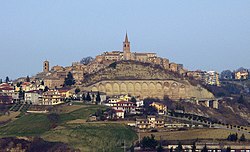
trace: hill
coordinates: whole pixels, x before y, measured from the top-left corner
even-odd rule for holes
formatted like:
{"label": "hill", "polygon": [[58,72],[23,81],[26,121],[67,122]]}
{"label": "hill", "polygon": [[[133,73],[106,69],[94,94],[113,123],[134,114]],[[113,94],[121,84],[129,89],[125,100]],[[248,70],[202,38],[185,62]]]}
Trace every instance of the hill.
{"label": "hill", "polygon": [[113,63],[106,67],[92,74],[85,75],[83,83],[83,90],[92,91],[96,91],[105,92],[109,96],[121,94],[129,94],[133,96],[138,96],[141,98],[145,98],[149,97],[154,98],[158,98],[162,99],[166,96],[172,99],[177,100],[181,98],[190,98],[194,97],[199,98],[214,98],[213,94],[198,84],[192,85],[187,77],[183,77],[177,73],[164,69],[160,66],[155,65],[150,63],[146,63],[135,61],[119,61]]}

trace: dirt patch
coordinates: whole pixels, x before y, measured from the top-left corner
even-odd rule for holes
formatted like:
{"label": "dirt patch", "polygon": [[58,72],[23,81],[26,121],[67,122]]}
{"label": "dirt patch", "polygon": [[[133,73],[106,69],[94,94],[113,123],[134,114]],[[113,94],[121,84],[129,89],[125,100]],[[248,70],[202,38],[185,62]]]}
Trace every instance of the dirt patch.
{"label": "dirt patch", "polygon": [[81,124],[86,123],[86,120],[82,119],[75,119],[77,120],[72,120],[67,122],[67,124]]}
{"label": "dirt patch", "polygon": [[86,105],[64,105],[66,106],[61,106],[56,108],[55,110],[60,113],[69,113],[82,108],[87,107]]}
{"label": "dirt patch", "polygon": [[8,114],[0,116],[0,122],[4,122],[10,120],[12,120],[20,114],[20,112],[11,112]]}

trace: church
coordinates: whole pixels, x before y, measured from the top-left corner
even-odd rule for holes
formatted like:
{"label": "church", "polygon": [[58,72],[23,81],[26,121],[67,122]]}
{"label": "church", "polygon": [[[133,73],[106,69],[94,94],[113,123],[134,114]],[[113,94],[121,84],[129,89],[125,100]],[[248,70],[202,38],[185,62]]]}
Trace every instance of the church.
{"label": "church", "polygon": [[101,55],[97,56],[96,58],[99,62],[104,61],[112,61],[129,60],[135,60],[143,62],[146,62],[151,61],[157,58],[156,53],[143,53],[131,52],[130,45],[130,41],[129,41],[127,33],[126,34],[125,39],[123,43],[123,51],[119,51],[105,52]]}

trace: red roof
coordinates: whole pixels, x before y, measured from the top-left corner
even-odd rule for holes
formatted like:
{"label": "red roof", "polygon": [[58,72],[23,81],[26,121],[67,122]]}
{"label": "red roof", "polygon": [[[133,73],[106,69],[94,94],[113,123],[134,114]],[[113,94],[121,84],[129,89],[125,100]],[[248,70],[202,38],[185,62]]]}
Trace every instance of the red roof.
{"label": "red roof", "polygon": [[1,85],[0,83],[0,87],[2,87],[11,86],[7,83],[2,83]]}
{"label": "red roof", "polygon": [[37,90],[31,90],[29,91],[25,92],[27,93],[39,93],[41,91]]}
{"label": "red roof", "polygon": [[22,86],[26,85],[30,85],[32,83],[28,82],[24,82],[21,84]]}
{"label": "red roof", "polygon": [[5,88],[0,88],[0,90],[14,90],[14,88],[8,87],[3,87]]}
{"label": "red roof", "polygon": [[122,110],[115,110],[116,114],[118,112],[125,112]]}

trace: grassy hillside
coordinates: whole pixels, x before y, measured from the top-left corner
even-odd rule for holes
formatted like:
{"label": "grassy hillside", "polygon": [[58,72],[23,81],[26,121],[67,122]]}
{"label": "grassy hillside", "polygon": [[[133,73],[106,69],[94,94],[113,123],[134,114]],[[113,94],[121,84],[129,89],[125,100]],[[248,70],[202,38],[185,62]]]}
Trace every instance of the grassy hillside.
{"label": "grassy hillside", "polygon": [[0,137],[28,136],[40,136],[49,141],[54,141],[63,142],[67,143],[74,148],[79,149],[83,151],[103,151],[101,150],[110,151],[120,151],[121,144],[124,139],[128,146],[135,140],[137,139],[136,133],[131,129],[124,125],[120,124],[98,123],[69,124],[67,122],[74,120],[86,120],[90,114],[94,113],[99,109],[104,109],[107,107],[96,105],[77,105],[80,107],[72,107],[74,108],[67,107],[66,111],[57,110],[59,117],[59,126],[53,129],[52,126],[52,122],[47,118],[48,114],[28,114],[20,116],[18,119],[0,127]]}
{"label": "grassy hillside", "polygon": [[42,135],[42,138],[49,141],[56,142],[62,142],[67,143],[75,148],[79,149],[82,151],[110,151],[108,152],[117,151],[121,151],[121,145],[124,141],[125,140],[126,145],[129,146],[131,145],[131,142],[137,139],[137,136],[134,131],[127,127],[127,126],[119,124],[101,124],[85,123],[87,124],[75,125],[66,125],[62,128],[54,130],[49,131]]}
{"label": "grassy hillside", "polygon": [[[230,130],[220,129],[209,129],[205,128],[207,129],[195,129],[183,131],[162,132],[159,132],[153,133],[155,135],[156,139],[161,140],[159,139],[166,140],[182,140],[199,139],[210,139],[217,140],[215,139],[223,140],[227,139],[227,138],[229,134],[237,133],[235,132]],[[140,134],[141,138],[145,136],[150,136],[151,133],[142,133]],[[250,135],[249,134],[245,134],[246,139],[250,139]],[[241,134],[238,135],[241,136]]]}
{"label": "grassy hillside", "polygon": [[0,136],[4,137],[17,136],[32,136],[39,135],[50,129],[50,126],[51,124],[47,118],[48,117],[44,114],[30,114],[28,115],[24,115],[14,121],[9,123],[6,125],[0,127]]}

